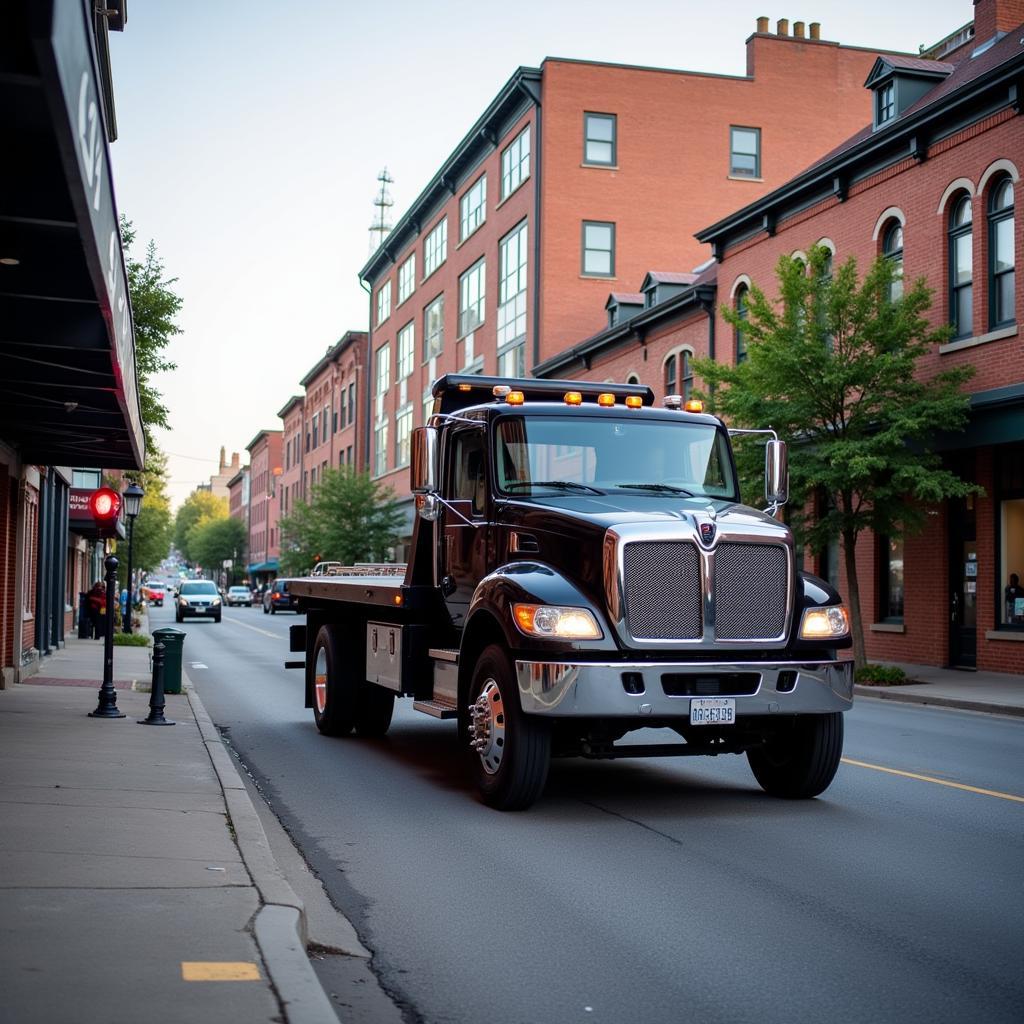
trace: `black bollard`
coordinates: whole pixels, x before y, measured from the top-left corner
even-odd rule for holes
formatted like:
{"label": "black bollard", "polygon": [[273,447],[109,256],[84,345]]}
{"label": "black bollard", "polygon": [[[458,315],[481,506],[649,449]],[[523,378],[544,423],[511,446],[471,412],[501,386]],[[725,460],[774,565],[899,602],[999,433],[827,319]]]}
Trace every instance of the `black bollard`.
{"label": "black bollard", "polygon": [[89,713],[89,717],[106,718],[123,718],[127,716],[117,708],[117,697],[113,682],[113,659],[114,609],[116,601],[116,591],[118,559],[110,554],[103,563],[106,569],[106,606],[104,644],[104,661],[103,680],[98,696],[98,707]]}
{"label": "black bollard", "polygon": [[153,660],[153,672],[150,701],[150,712],[145,720],[138,720],[138,724],[161,726],[167,726],[177,724],[173,721],[167,720],[164,716],[165,701],[164,688],[165,647],[162,642],[157,642],[154,647]]}

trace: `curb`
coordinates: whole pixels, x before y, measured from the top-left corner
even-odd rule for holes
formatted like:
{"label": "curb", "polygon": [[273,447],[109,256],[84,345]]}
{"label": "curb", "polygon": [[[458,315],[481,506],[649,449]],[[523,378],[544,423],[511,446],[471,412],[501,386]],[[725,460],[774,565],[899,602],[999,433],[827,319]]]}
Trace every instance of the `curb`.
{"label": "curb", "polygon": [[969,699],[917,693],[898,692],[893,689],[855,685],[854,692],[856,696],[865,698],[934,706],[1016,717],[1024,717],[1024,707],[986,702],[974,701]]}
{"label": "curb", "polygon": [[306,954],[307,926],[305,907],[285,877],[274,857],[258,815],[235,763],[226,749],[191,680],[183,670],[183,688],[223,792],[227,811],[235,833],[235,840],[262,904],[254,919],[254,934],[267,971],[279,997],[288,1024],[338,1024],[338,1018]]}

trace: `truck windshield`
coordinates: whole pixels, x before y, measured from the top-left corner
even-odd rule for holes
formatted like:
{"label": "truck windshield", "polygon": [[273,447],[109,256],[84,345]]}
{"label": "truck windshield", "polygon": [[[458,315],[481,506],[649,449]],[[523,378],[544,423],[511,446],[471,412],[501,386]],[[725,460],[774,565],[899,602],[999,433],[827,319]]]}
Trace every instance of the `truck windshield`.
{"label": "truck windshield", "polygon": [[604,417],[531,416],[503,418],[498,424],[496,465],[499,488],[508,495],[567,493],[628,493],[658,497],[674,494],[684,497],[705,497],[739,500],[725,433],[708,424]]}

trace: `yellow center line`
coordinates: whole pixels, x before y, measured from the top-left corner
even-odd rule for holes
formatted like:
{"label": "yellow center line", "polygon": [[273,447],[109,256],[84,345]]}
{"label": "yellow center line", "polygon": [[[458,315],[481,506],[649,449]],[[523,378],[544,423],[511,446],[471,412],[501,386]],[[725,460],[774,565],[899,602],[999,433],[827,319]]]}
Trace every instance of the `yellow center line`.
{"label": "yellow center line", "polygon": [[868,763],[844,757],[841,761],[846,764],[925,782],[982,795],[990,796],[1014,802],[1024,803],[1024,796],[1015,795],[972,786],[925,775],[904,771]]}
{"label": "yellow center line", "polygon": [[230,617],[226,617],[223,621],[243,628],[247,628],[268,637],[279,640],[283,639],[279,634],[241,622]]}

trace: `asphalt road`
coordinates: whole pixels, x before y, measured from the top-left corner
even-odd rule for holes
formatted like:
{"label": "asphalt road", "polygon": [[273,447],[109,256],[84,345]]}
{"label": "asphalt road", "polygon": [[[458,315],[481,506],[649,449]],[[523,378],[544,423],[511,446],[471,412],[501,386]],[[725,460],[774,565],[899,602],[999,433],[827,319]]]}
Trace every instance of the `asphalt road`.
{"label": "asphalt road", "polygon": [[[214,721],[223,728],[333,898],[374,953],[374,971],[412,1021],[480,1023],[666,1022],[1014,1022],[1024,1021],[1024,721],[862,699],[846,719],[845,762],[830,789],[817,800],[789,803],[762,795],[743,758],[731,756],[607,762],[555,761],[545,797],[529,813],[501,814],[480,805],[464,777],[452,722],[436,722],[400,700],[390,734],[381,741],[321,738],[303,704],[301,672],[283,670],[291,615],[225,608],[223,623],[186,622],[185,665]],[[172,622],[172,608],[153,611],[154,625]]]}

